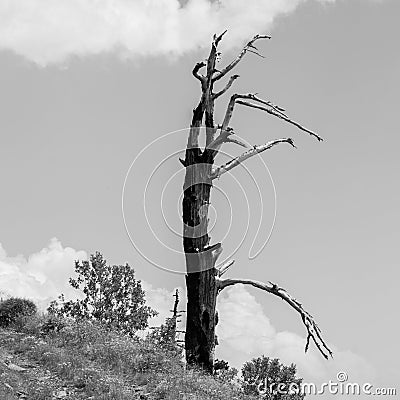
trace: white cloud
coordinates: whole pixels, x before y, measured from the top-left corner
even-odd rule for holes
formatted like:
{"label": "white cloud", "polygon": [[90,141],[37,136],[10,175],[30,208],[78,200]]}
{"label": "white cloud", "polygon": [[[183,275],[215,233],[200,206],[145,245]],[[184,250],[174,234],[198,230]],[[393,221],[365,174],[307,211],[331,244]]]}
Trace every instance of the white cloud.
{"label": "white cloud", "polygon": [[[146,301],[147,305],[156,310],[159,314],[155,317],[151,319],[150,324],[152,326],[158,326],[163,323],[164,323],[166,318],[172,315],[171,311],[174,304],[175,298],[173,297],[175,293],[175,289],[171,291],[163,288],[155,288],[149,283],[142,281],[142,286],[145,292]],[[182,310],[186,308],[186,297],[184,288],[178,287],[179,295],[179,299],[178,310]],[[183,318],[182,322],[184,322],[184,316]]]}
{"label": "white cloud", "polygon": [[[2,0],[0,4],[0,49],[10,50],[42,66],[54,63],[61,63],[71,56],[82,56],[113,52],[128,58],[140,56],[171,54],[178,55],[201,46],[208,46],[212,34],[228,29],[229,33],[224,41],[225,46],[237,45],[256,34],[270,29],[275,18],[279,15],[291,12],[300,4],[307,0],[253,0],[249,2],[241,0],[190,0],[186,2],[175,0]],[[333,0],[314,0],[323,3]]]}
{"label": "white cloud", "polygon": [[87,260],[87,255],[85,251],[78,251],[68,247],[64,248],[56,238],[52,238],[49,243],[48,246],[26,258],[22,256],[12,257],[8,257],[0,243],[0,291],[3,295],[23,297],[29,298],[37,302],[40,308],[45,308],[50,300],[55,299],[61,292],[65,293],[67,297],[76,297],[76,292],[68,284],[68,278],[74,274],[74,264],[75,260]]}

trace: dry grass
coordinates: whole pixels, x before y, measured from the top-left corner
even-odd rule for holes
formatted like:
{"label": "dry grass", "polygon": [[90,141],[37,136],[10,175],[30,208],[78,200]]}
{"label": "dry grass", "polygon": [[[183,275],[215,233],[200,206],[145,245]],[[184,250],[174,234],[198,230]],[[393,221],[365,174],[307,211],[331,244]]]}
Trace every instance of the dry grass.
{"label": "dry grass", "polygon": [[6,364],[2,363],[4,371],[0,379],[0,398],[5,400],[20,398],[16,396],[17,391],[26,393],[29,399],[40,400],[55,399],[58,394],[66,393],[66,399],[126,400],[137,399],[162,399],[225,400],[252,399],[253,397],[246,396],[232,384],[224,383],[200,371],[186,370],[179,353],[161,348],[148,340],[131,338],[108,330],[100,325],[86,322],[63,322],[64,327],[57,332],[42,334],[41,327],[44,321],[42,317],[35,316],[21,321],[11,330],[0,330],[0,349],[4,352],[1,361],[8,357],[17,365],[30,364],[31,368],[22,373],[8,370]]}

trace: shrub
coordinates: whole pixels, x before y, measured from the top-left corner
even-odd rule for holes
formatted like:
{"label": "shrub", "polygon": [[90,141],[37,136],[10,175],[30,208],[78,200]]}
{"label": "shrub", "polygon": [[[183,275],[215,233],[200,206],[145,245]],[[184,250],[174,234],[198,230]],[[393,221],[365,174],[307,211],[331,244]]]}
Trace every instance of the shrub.
{"label": "shrub", "polygon": [[282,365],[278,359],[271,359],[263,355],[244,364],[241,371],[243,379],[242,386],[245,394],[252,394],[256,395],[261,394],[272,400],[303,400],[305,395],[300,391],[297,393],[294,389],[301,389],[302,378],[296,377],[296,367],[294,363],[289,366]]}
{"label": "shrub", "polygon": [[214,376],[218,379],[223,382],[232,382],[237,377],[238,371],[237,369],[229,366],[229,363],[224,360],[220,360],[216,359],[214,363]]}
{"label": "shrub", "polygon": [[48,312],[53,315],[72,318],[77,321],[82,319],[98,321],[110,327],[132,336],[139,330],[144,329],[148,326],[148,319],[158,314],[145,304],[145,294],[140,281],[135,279],[134,269],[127,265],[108,265],[100,252],[90,256],[90,261],[76,262],[75,267],[77,278],[70,278],[69,283],[74,289],[81,290],[85,296],[84,300],[65,301],[64,294],[60,295],[58,301],[53,301],[48,308]]}
{"label": "shrub", "polygon": [[17,322],[18,319],[36,314],[37,310],[36,305],[32,301],[27,299],[17,298],[12,297],[0,303],[0,327],[7,327]]}
{"label": "shrub", "polygon": [[43,335],[47,335],[52,333],[56,333],[58,332],[66,326],[66,321],[61,317],[56,315],[50,314],[48,314],[45,319],[42,323],[40,327],[40,333]]}

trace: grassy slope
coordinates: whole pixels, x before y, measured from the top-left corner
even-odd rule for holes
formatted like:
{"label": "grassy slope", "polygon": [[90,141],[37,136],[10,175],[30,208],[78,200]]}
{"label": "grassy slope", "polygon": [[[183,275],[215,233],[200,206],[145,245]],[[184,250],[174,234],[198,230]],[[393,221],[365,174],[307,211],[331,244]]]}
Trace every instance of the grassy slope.
{"label": "grassy slope", "polygon": [[0,400],[18,399],[41,400],[62,398],[69,399],[117,400],[134,399],[167,399],[220,400],[254,399],[244,395],[236,388],[197,371],[186,371],[180,361],[180,357],[172,352],[161,349],[149,342],[129,339],[128,337],[105,331],[101,327],[88,324],[74,324],[68,325],[57,333],[46,335],[40,335],[40,319],[36,318],[27,321],[16,330],[0,329]]}

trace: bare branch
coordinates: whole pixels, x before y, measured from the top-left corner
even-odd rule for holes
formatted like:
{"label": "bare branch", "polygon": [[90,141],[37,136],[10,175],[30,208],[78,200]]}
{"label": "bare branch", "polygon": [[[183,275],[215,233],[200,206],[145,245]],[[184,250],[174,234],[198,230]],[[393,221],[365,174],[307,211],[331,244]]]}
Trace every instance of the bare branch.
{"label": "bare branch", "polygon": [[232,117],[234,109],[235,103],[236,102],[238,98],[242,98],[241,95],[237,94],[233,94],[231,97],[227,107],[222,125],[221,129],[224,130],[227,128]]}
{"label": "bare branch", "polygon": [[323,139],[318,135],[314,132],[306,128],[297,122],[291,119],[284,114],[276,111],[270,106],[272,108],[267,108],[259,105],[248,102],[246,101],[238,100],[237,99],[236,104],[240,104],[249,107],[261,110],[266,112],[271,115],[275,116],[295,126],[301,130],[308,133],[318,139],[318,141],[322,141]]}
{"label": "bare branch", "polygon": [[[173,317],[176,318],[178,314],[179,296],[179,291],[180,290],[176,289],[175,294],[172,296],[175,297],[174,306],[172,311],[173,313]],[[176,329],[176,325],[175,323],[175,327]]]}
{"label": "bare branch", "polygon": [[227,30],[226,30],[218,36],[214,34],[213,41],[213,46],[214,44],[216,48],[217,47],[219,43],[225,34],[226,34]]}
{"label": "bare branch", "polygon": [[271,108],[278,113],[284,115],[282,116],[289,117],[283,112],[286,111],[285,109],[275,104],[270,101],[266,101],[258,97],[257,98],[257,94],[250,94],[248,98],[258,102],[262,104],[266,105]]}
{"label": "bare branch", "polygon": [[233,114],[235,104],[241,99],[255,99],[256,95],[251,93],[247,94],[240,94],[234,93],[231,97],[226,110],[223,122],[221,128],[222,130],[227,129]]}
{"label": "bare branch", "polygon": [[221,131],[217,138],[213,140],[210,144],[207,145],[207,149],[211,150],[218,151],[222,144],[227,142],[231,139],[228,137],[235,133],[234,132],[232,128],[228,127],[226,129],[222,129],[220,125],[217,129],[221,129]]}
{"label": "bare branch", "polygon": [[311,314],[304,310],[303,306],[284,289],[273,283],[269,282],[268,284],[250,279],[228,279],[222,280],[218,278],[218,290],[220,291],[229,286],[237,284],[243,284],[250,285],[259,289],[266,291],[279,297],[286,302],[299,313],[306,328],[307,332],[307,340],[305,350],[306,352],[308,350],[310,338],[312,339],[323,356],[328,360],[328,353],[332,358],[333,356],[332,352],[321,336],[321,331]]}
{"label": "bare branch", "polygon": [[205,77],[199,73],[200,69],[206,66],[206,63],[203,61],[201,61],[196,64],[192,71],[192,74],[203,84],[205,80]]}
{"label": "bare branch", "polygon": [[213,150],[217,152],[223,143],[229,142],[228,137],[234,133],[232,128],[228,126],[233,113],[236,100],[242,98],[249,98],[254,95],[250,94],[243,95],[237,94],[233,94],[231,97],[227,107],[224,119],[222,125],[218,126],[221,131],[218,137],[212,141],[208,145],[207,143],[207,148]]}
{"label": "bare branch", "polygon": [[211,179],[219,178],[223,174],[229,171],[243,162],[249,158],[255,156],[255,155],[267,150],[280,143],[289,143],[291,146],[296,147],[293,142],[292,138],[284,138],[282,139],[278,139],[267,143],[263,145],[255,146],[251,149],[243,153],[239,156],[220,166],[214,169],[213,170],[210,176]]}
{"label": "bare branch", "polygon": [[222,247],[220,243],[216,245],[215,249],[212,250],[212,265],[214,266],[216,263],[218,258],[222,252]]}
{"label": "bare branch", "polygon": [[[212,88],[212,83],[213,79],[212,78],[215,71],[215,67],[219,53],[217,52],[217,48],[220,41],[227,31],[225,30],[222,34],[218,35],[214,34],[212,43],[210,53],[207,59],[207,64],[206,62],[207,68],[206,76],[204,79],[204,83],[203,92],[206,87],[210,89]],[[209,93],[211,94],[211,90]]]}
{"label": "bare branch", "polygon": [[271,37],[266,35],[256,35],[255,37],[246,44],[238,56],[228,65],[221,71],[217,71],[216,75],[213,77],[213,81],[216,81],[220,79],[224,76],[236,66],[240,61],[246,53],[248,51],[250,51],[250,48],[254,48],[254,44],[257,40],[262,39],[271,39]]}
{"label": "bare branch", "polygon": [[227,143],[233,143],[245,148],[248,148],[248,145],[240,140],[236,138],[230,137],[236,133],[230,128],[227,129],[221,132],[220,135],[207,146],[208,151],[209,150],[215,151],[217,152],[222,145],[222,144]]}
{"label": "bare branch", "polygon": [[265,58],[265,56],[264,56],[258,52],[250,49],[247,50],[247,51],[252,53],[262,58]]}
{"label": "bare branch", "polygon": [[238,78],[239,78],[239,75],[232,75],[229,80],[225,87],[225,88],[218,92],[213,95],[213,98],[216,99],[225,93],[232,85],[234,81]]}
{"label": "bare branch", "polygon": [[[304,127],[297,122],[291,119],[284,113],[285,109],[269,101],[264,100],[260,98],[255,94],[250,93],[248,94],[233,94],[231,97],[227,107],[222,125],[220,126],[221,132],[220,134],[208,147],[218,150],[221,145],[226,142],[227,136],[228,126],[233,115],[235,104],[239,104],[258,109],[264,111],[285,121],[293,125],[315,137],[322,142],[322,138],[312,131]],[[250,100],[262,104],[263,106],[246,101],[242,100]]]}
{"label": "bare branch", "polygon": [[235,260],[229,260],[220,267],[219,270],[218,274],[220,277],[234,264]]}
{"label": "bare branch", "polygon": [[227,138],[225,142],[228,143],[233,143],[245,148],[249,147],[243,142],[238,139],[229,137],[230,138]]}

